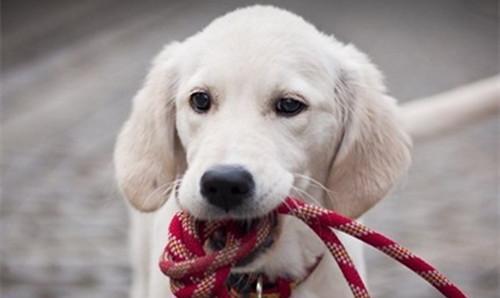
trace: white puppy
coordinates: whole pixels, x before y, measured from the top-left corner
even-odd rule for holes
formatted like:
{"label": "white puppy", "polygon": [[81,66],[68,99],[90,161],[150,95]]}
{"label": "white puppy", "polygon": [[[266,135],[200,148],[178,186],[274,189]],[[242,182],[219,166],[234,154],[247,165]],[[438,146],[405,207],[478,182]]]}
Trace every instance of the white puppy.
{"label": "white puppy", "polygon": [[[133,297],[165,298],[171,296],[168,279],[158,269],[158,260],[167,239],[167,228],[173,214],[181,208],[200,218],[207,219],[230,217],[241,219],[255,218],[271,211],[289,194],[357,218],[384,197],[410,163],[410,141],[398,123],[396,101],[387,95],[380,73],[367,57],[351,45],[346,45],[322,33],[298,16],[274,7],[255,6],[237,10],[215,20],[201,32],[183,41],[169,44],[156,58],[144,85],[135,98],[132,112],[118,139],[115,154],[116,173],[120,188],[132,206],[141,211],[155,211],[147,215],[132,209],[132,253],[134,269]],[[332,258],[326,253],[323,245],[305,225],[289,217],[283,217],[266,247],[261,247],[247,265],[236,268],[235,273],[250,272],[262,274],[270,278],[288,277],[299,282],[291,296],[300,297],[349,297],[349,292]],[[357,242],[344,239],[358,266],[363,267],[362,254]]]}

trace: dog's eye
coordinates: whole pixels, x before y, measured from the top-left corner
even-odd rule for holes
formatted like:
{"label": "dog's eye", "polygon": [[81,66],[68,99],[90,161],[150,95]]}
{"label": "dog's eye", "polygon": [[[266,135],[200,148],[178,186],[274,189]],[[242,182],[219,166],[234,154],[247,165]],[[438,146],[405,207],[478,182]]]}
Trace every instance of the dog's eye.
{"label": "dog's eye", "polygon": [[190,104],[194,111],[198,112],[199,113],[205,113],[210,109],[211,105],[211,100],[210,95],[204,92],[196,92],[191,95],[190,100]]}
{"label": "dog's eye", "polygon": [[306,108],[306,106],[303,102],[296,100],[292,98],[282,98],[275,102],[275,110],[278,115],[288,117],[294,116],[298,114]]}

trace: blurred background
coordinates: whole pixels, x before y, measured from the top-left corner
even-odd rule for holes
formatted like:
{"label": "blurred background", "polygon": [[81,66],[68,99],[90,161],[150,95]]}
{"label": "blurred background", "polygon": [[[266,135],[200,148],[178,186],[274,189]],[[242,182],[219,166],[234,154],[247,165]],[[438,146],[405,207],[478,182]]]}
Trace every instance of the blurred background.
{"label": "blurred background", "polygon": [[[6,298],[37,297],[126,297],[131,278],[127,255],[127,211],[115,187],[111,162],[114,139],[130,108],[130,101],[146,73],[151,59],[167,41],[184,38],[198,31],[214,18],[232,9],[253,3],[242,1],[138,1],[108,0],[65,1],[3,0],[1,12],[2,30],[2,98],[1,115],[2,137],[0,224],[0,296]],[[499,119],[490,119],[432,141],[415,144],[413,166],[396,191],[367,214],[365,222],[370,226],[394,238],[434,264],[473,297],[500,297],[499,215]],[[443,91],[498,73],[498,5],[495,0],[371,1],[348,0],[324,1],[258,1],[274,4],[300,14],[319,28],[343,41],[353,43],[369,55],[385,74],[392,94],[402,102]],[[440,297],[437,293],[410,272],[373,250],[367,248],[369,284],[375,297]]]}

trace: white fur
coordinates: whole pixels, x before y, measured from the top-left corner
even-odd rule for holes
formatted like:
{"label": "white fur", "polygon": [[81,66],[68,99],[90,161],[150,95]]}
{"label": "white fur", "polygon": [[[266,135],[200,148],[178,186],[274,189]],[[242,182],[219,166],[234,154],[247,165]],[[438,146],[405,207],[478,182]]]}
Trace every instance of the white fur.
{"label": "white fur", "polygon": [[[228,215],[208,204],[200,195],[199,180],[206,169],[217,164],[241,164],[251,172],[256,182],[256,194],[249,204],[230,213],[233,218],[248,218],[268,213],[290,194],[335,210],[352,217],[358,217],[383,197],[407,168],[410,161],[410,141],[398,122],[396,102],[386,94],[380,73],[367,57],[351,45],[345,45],[319,31],[296,15],[274,7],[255,6],[235,11],[215,20],[201,32],[182,42],[169,44],[156,58],[144,85],[135,98],[132,112],[118,139],[115,154],[116,173],[120,188],[132,206],[142,211],[154,211],[154,214],[141,214],[132,209],[132,254],[134,269],[133,297],[165,298],[170,296],[168,279],[159,272],[157,261],[166,242],[168,224],[173,214],[182,207],[199,218],[218,218]],[[287,275],[302,278],[307,269],[326,248],[304,224],[286,216],[283,232],[273,247],[254,262],[240,271],[260,271],[270,276]],[[293,297],[348,297],[349,293],[332,258],[327,256],[310,278],[294,291]],[[306,102],[309,108],[295,117],[283,118],[274,114],[273,101],[282,96],[291,96]],[[190,93],[199,90],[209,91],[215,99],[214,107],[205,115],[194,113],[189,104]],[[345,242],[358,265],[364,270],[361,245],[346,237]],[[171,190],[172,182],[182,177],[176,198]]]}

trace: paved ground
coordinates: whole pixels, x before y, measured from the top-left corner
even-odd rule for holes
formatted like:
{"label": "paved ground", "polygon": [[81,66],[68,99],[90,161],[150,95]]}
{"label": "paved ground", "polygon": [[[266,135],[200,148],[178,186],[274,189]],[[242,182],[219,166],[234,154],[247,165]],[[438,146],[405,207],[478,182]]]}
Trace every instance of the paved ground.
{"label": "paved ground", "polygon": [[[114,138],[129,109],[131,96],[140,85],[150,59],[166,41],[183,38],[197,31],[214,17],[232,8],[244,5],[243,0],[198,4],[191,1],[167,2],[102,0],[78,1],[6,1],[2,2],[2,161],[2,193],[0,214],[1,234],[0,246],[1,296],[6,298],[45,297],[125,297],[130,280],[130,273],[126,256],[126,211],[113,183],[111,160]],[[499,200],[498,119],[491,119],[431,142],[415,145],[413,168],[396,192],[366,215],[369,225],[397,239],[433,263],[458,283],[473,297],[499,297]],[[498,19],[495,1],[351,1],[344,0],[319,2],[283,1],[274,3],[300,13],[324,31],[335,33],[340,39],[354,43],[371,55],[386,75],[392,93],[403,101],[441,91],[498,73]],[[369,251],[369,283],[376,297],[439,297],[436,293],[412,275],[382,256]]]}

